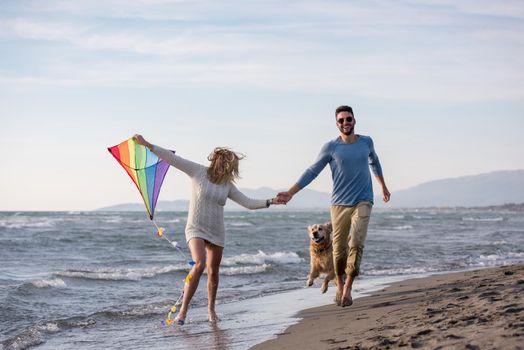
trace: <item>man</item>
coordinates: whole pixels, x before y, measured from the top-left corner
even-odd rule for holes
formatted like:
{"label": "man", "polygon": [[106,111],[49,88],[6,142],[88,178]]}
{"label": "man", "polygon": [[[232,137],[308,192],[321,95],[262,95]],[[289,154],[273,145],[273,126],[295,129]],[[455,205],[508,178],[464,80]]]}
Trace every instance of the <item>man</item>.
{"label": "man", "polygon": [[[287,203],[298,192],[315,179],[328,163],[331,169],[333,182],[333,188],[331,204],[331,217],[333,228],[333,256],[337,283],[336,304],[344,307],[353,305],[351,293],[354,278],[358,276],[373,200],[372,182],[369,165],[382,188],[384,202],[389,202],[390,194],[385,183],[379,159],[375,151],[371,137],[355,134],[354,129],[356,123],[352,108],[348,106],[340,106],[335,110],[336,124],[340,132],[338,137],[324,145],[316,162],[304,172],[296,184],[287,191],[279,193],[277,198],[282,203]],[[347,278],[344,283],[344,272]]]}

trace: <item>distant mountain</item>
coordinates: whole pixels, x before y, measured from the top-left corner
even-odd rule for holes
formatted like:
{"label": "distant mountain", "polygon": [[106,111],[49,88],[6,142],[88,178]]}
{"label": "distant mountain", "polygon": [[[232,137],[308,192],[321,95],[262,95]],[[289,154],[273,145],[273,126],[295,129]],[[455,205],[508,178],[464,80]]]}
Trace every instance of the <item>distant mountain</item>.
{"label": "distant mountain", "polygon": [[[331,195],[328,193],[311,190],[306,188],[298,193],[289,204],[278,208],[280,210],[285,209],[294,210],[307,209],[311,210],[316,209],[325,209],[329,207]],[[156,211],[187,211],[189,206],[189,200],[176,200],[174,201],[159,201],[156,207]],[[262,187],[257,189],[253,189],[241,188],[240,190],[247,196],[251,198],[269,199],[275,196],[281,190],[277,190],[266,187]],[[97,209],[97,211],[143,211],[144,207],[143,203],[124,203]],[[225,207],[226,210],[244,210],[246,209],[232,201],[228,200]]]}
{"label": "distant mountain", "polygon": [[[188,211],[189,201],[187,200],[176,200],[174,201],[159,201],[156,207],[156,211]],[[145,211],[144,203],[124,203],[111,206],[100,208],[95,211]]]}
{"label": "distant mountain", "polygon": [[391,201],[385,206],[378,191],[376,191],[375,204],[379,207],[455,207],[474,207],[500,205],[508,203],[524,203],[524,170],[512,170],[508,171],[498,171],[476,175],[444,179],[427,182],[410,188],[392,193]]}
{"label": "distant mountain", "polygon": [[[286,206],[278,207],[279,211],[283,208],[296,210],[299,209],[325,209],[330,207],[331,193],[321,192],[305,188],[293,197],[293,200],[289,202]],[[266,187],[262,187],[257,189],[250,189],[244,188],[240,189],[245,195],[251,198],[263,198],[268,199],[273,197],[282,190],[277,190]],[[244,209],[233,201],[228,200],[225,208],[235,210]]]}
{"label": "distant mountain", "polygon": [[[477,175],[431,181],[403,190],[393,192],[391,200],[388,204],[384,204],[375,182],[375,206],[389,208],[438,207],[470,207],[495,206],[510,203],[524,203],[524,170],[514,170],[510,171],[499,171]],[[284,207],[272,207],[276,210],[286,209],[291,210],[311,210],[316,209],[327,210],[330,205],[331,194],[312,190],[306,188],[298,193],[289,204]],[[159,201],[156,211],[188,211],[189,200],[176,200],[174,201]],[[250,198],[270,198],[280,191],[266,187],[256,189],[243,188],[240,190]],[[105,211],[144,211],[143,203],[126,203],[98,209]],[[245,209],[229,200],[226,205],[226,210],[240,210]]]}

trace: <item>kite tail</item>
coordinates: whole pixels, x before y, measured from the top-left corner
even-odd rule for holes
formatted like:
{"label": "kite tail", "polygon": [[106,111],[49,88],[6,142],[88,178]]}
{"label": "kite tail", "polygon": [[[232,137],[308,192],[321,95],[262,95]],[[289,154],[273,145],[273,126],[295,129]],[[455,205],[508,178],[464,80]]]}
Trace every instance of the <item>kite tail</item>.
{"label": "kite tail", "polygon": [[[184,295],[184,289],[183,289],[181,294],[175,303],[175,305],[171,307],[168,313],[167,318],[162,321],[161,320],[161,324],[165,326],[169,326],[173,325],[176,319],[177,318],[173,318],[173,315],[178,311],[177,306],[181,306]],[[189,273],[184,280],[184,286],[189,284],[192,278],[192,274],[190,273]],[[180,326],[184,324],[184,320],[178,320],[177,323]]]}
{"label": "kite tail", "polygon": [[[162,324],[168,326],[173,325],[175,320],[173,316],[177,311],[177,306],[179,306],[182,302],[184,294],[184,288],[181,294],[175,303],[175,305],[171,307],[166,319],[162,321]],[[183,255],[187,261],[187,256],[182,250],[179,245],[178,242],[169,240],[164,234],[165,229],[158,226],[154,220],[151,220],[155,226],[157,230],[157,236],[162,238],[169,242],[173,247]],[[184,280],[184,285],[188,284],[192,278],[192,274],[190,272]],[[195,261],[191,260],[188,260],[188,264],[191,266],[195,266]],[[179,320],[177,325],[182,325],[184,321]]]}

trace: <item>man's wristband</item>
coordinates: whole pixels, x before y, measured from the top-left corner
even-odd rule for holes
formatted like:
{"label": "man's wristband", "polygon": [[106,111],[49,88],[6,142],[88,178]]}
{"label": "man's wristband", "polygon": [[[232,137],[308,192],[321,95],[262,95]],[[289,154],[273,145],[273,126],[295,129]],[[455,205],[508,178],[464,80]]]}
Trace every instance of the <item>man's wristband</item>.
{"label": "man's wristband", "polygon": [[266,206],[267,208],[271,205],[272,199],[267,199],[266,202]]}

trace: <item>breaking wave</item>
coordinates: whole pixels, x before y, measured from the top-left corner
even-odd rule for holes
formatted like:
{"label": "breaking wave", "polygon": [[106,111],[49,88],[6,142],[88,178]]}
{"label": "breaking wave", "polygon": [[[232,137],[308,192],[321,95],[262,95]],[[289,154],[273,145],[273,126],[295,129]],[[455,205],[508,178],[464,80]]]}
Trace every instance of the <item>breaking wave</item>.
{"label": "breaking wave", "polygon": [[241,264],[248,265],[260,265],[273,263],[274,264],[296,264],[301,263],[305,260],[297,255],[299,254],[292,252],[276,252],[271,254],[267,254],[263,251],[259,250],[257,254],[242,254],[223,259],[222,264],[224,266],[233,266]]}

